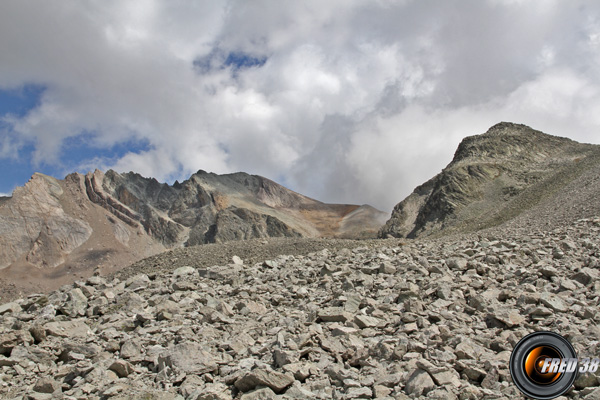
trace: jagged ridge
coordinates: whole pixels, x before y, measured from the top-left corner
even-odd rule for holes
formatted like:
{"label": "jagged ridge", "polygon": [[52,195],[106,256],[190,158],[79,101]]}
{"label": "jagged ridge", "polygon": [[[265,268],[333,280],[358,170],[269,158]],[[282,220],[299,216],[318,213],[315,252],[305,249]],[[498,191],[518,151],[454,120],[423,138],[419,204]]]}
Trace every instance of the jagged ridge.
{"label": "jagged ridge", "polygon": [[257,238],[288,237],[374,237],[388,215],[367,206],[325,204],[287,189],[263,177],[241,173],[220,175],[199,171],[184,182],[168,185],[132,172],[120,174],[114,171],[97,171],[85,175],[74,173],[61,180],[36,173],[24,187],[16,189],[12,197],[2,199],[0,205],[0,278],[27,285],[34,281],[43,286],[53,281],[57,285],[91,274],[95,268],[114,270],[153,254],[175,247]]}

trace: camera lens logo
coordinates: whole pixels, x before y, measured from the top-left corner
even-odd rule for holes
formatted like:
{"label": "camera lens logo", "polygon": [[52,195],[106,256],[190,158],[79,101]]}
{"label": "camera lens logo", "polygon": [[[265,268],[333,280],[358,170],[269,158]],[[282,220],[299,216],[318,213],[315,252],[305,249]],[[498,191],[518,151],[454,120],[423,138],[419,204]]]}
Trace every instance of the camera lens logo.
{"label": "camera lens logo", "polygon": [[561,355],[557,349],[551,346],[538,346],[530,351],[525,360],[525,370],[526,374],[530,380],[540,385],[547,385],[556,382],[562,374],[561,372],[553,371],[550,367],[552,360],[561,359]]}
{"label": "camera lens logo", "polygon": [[563,394],[570,388],[577,376],[577,356],[572,346],[565,338],[553,332],[535,332],[521,339],[512,351],[509,366],[513,381],[522,393],[533,399],[553,399]]}

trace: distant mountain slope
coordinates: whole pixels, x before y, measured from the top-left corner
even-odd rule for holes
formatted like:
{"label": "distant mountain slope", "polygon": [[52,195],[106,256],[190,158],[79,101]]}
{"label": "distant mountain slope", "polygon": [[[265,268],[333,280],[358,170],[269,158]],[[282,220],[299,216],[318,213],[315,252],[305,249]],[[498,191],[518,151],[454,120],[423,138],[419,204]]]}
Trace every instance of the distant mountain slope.
{"label": "distant mountain slope", "polygon": [[326,204],[299,194],[263,177],[241,173],[219,175],[199,171],[184,182],[168,185],[135,173],[120,174],[110,170],[105,173],[97,170],[85,175],[74,173],[61,180],[36,173],[26,185],[15,190],[12,197],[0,199],[0,277],[9,280],[30,279],[58,279],[69,275],[88,274],[95,267],[110,269],[127,265],[142,258],[173,247],[255,238],[284,237],[374,237],[389,215],[367,206]]}
{"label": "distant mountain slope", "polygon": [[[452,161],[442,172],[420,186],[394,208],[391,218],[380,231],[379,236],[411,237],[433,236],[461,232],[470,232],[499,225],[519,217],[535,215],[536,224],[543,218],[558,219],[556,213],[574,207],[568,203],[578,201],[581,186],[593,185],[600,190],[599,182],[577,181],[600,168],[600,146],[578,143],[566,138],[557,137],[542,133],[524,125],[503,122],[492,127],[485,134],[467,137],[460,143]],[[551,203],[558,201],[560,196],[562,208],[550,207]],[[576,207],[581,213],[586,209],[582,203]],[[571,192],[569,196],[564,197],[567,190]]]}

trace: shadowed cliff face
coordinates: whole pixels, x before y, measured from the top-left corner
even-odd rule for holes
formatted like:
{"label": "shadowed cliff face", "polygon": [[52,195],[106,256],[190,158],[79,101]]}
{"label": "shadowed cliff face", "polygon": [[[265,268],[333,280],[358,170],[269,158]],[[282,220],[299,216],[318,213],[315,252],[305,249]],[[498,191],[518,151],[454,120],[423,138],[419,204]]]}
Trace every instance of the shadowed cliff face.
{"label": "shadowed cliff face", "polygon": [[[114,208],[113,203],[126,209],[113,211],[117,216],[124,214],[129,218],[138,222],[145,230],[167,246],[179,244],[192,245],[243,239],[277,237],[357,237],[374,234],[384,222],[385,214],[367,206],[325,204],[292,191],[263,177],[241,173],[219,175],[199,171],[184,182],[169,186],[133,173],[124,174],[108,171],[103,178],[98,171],[90,177],[93,182],[102,179],[102,191],[110,198],[108,210]],[[367,216],[360,227],[341,223],[356,209],[364,209]]]}
{"label": "shadowed cliff face", "polygon": [[492,127],[484,134],[465,138],[459,145],[452,162],[439,174],[419,187],[410,195],[395,207],[391,218],[380,231],[379,236],[414,237],[473,231],[499,225],[544,202],[571,183],[584,171],[597,165],[597,157],[600,152],[600,146],[577,143],[568,139],[548,135],[523,125],[508,123],[501,123]]}
{"label": "shadowed cliff face", "polygon": [[171,186],[135,173],[120,174],[113,171],[103,172],[97,170],[85,175],[74,173],[61,180],[36,173],[25,186],[16,189],[13,196],[0,200],[0,278],[17,281],[35,277],[41,279],[74,279],[80,275],[89,275],[96,268],[113,270],[169,248],[243,239],[282,237],[374,237],[389,215],[367,206],[325,204],[289,190],[263,177],[240,173],[220,175],[200,171],[185,181]]}

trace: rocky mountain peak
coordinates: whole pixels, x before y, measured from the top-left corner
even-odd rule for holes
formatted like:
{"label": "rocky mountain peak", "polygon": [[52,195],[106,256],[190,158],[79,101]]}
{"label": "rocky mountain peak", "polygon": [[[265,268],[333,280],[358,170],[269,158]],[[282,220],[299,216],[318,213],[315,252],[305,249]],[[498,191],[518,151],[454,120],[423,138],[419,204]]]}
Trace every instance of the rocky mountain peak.
{"label": "rocky mountain peak", "polygon": [[488,130],[484,135],[506,135],[525,134],[529,133],[532,129],[527,125],[510,122],[503,121],[492,126]]}
{"label": "rocky mountain peak", "polygon": [[504,122],[492,126],[485,134],[466,137],[461,141],[450,164],[439,174],[419,187],[408,197],[395,207],[391,218],[381,231],[381,235],[414,237],[452,231],[476,230],[500,224],[536,206],[542,200],[568,185],[584,172],[597,168],[597,157],[600,150],[599,146],[578,143],[566,138],[552,136],[520,124]]}
{"label": "rocky mountain peak", "polygon": [[493,126],[484,134],[466,137],[461,142],[456,151],[451,165],[463,162],[473,162],[473,160],[486,161],[517,161],[538,162],[561,151],[566,147],[571,147],[578,144],[569,139],[549,135],[531,128],[525,125],[506,122],[502,122]]}

